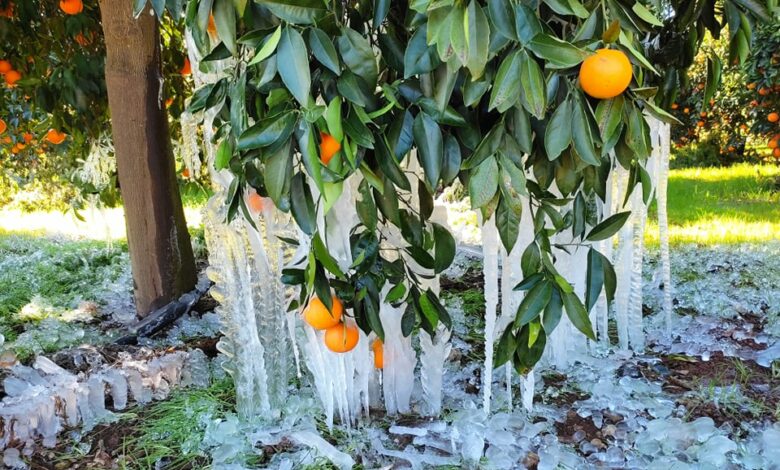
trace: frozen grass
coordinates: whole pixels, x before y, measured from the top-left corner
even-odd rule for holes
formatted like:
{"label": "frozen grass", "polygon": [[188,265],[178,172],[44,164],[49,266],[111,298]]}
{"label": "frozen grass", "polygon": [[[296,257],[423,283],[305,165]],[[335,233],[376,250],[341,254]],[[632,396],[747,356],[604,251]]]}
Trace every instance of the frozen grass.
{"label": "frozen grass", "polygon": [[75,308],[83,301],[100,302],[112,284],[128,269],[127,249],[125,243],[115,243],[109,246],[105,243],[92,241],[67,241],[4,233],[0,230],[0,332],[8,339],[13,339],[19,332],[24,323],[39,321],[46,317],[55,316]]}
{"label": "frozen grass", "polygon": [[[780,166],[742,164],[723,168],[696,168],[672,170],[670,174],[668,201],[671,244],[694,243],[710,245],[750,242],[761,242],[780,239]],[[655,204],[650,210],[650,218],[646,239],[649,244],[658,245],[658,231],[656,223]]]}

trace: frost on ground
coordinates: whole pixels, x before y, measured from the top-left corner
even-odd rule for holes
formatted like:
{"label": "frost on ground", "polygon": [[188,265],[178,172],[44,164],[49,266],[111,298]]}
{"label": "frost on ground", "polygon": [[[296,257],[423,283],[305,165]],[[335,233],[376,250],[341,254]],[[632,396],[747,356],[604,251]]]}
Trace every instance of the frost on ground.
{"label": "frost on ground", "polygon": [[[514,375],[512,403],[507,402],[503,370],[493,371],[493,414],[487,416],[482,412],[484,303],[480,259],[469,255],[477,250],[463,249],[442,282],[442,292],[453,319],[452,350],[445,364],[441,417],[434,419],[423,417],[419,373],[412,396],[412,413],[392,418],[377,408],[351,428],[338,424],[329,431],[310,375],[294,379],[281,415],[240,421],[232,411],[233,404],[216,406],[213,401],[192,398],[194,391],[126,413],[122,411],[123,393],[113,397],[105,363],[92,363],[90,353],[70,357],[82,362],[66,367],[80,377],[89,398],[91,372],[100,374],[91,383],[93,389],[101,382],[107,397],[103,419],[119,419],[89,434],[72,434],[82,442],[59,438],[58,456],[80,453],[102,463],[96,468],[109,468],[145,449],[135,439],[104,450],[99,443],[107,433],[120,435],[133,415],[141,412],[151,440],[168,443],[171,454],[181,454],[182,458],[158,457],[158,468],[179,468],[176,463],[189,459],[221,469],[322,467],[350,468],[354,462],[370,469],[391,464],[399,468],[469,467],[492,468],[770,468],[780,462],[780,423],[780,381],[778,377],[780,296],[780,244],[719,247],[679,246],[672,251],[675,314],[671,341],[665,336],[656,253],[651,252],[645,266],[644,314],[649,346],[643,355],[619,351],[615,345],[596,350],[595,357],[582,355],[570,369],[537,368],[534,405],[530,413],[521,407],[520,378]],[[183,318],[161,336],[143,344],[150,349],[187,348],[193,338],[210,339],[218,335],[218,317],[208,314]],[[27,384],[6,380],[4,395],[9,402],[29,387],[43,386],[35,373],[15,365]],[[2,457],[8,467],[28,465],[31,446],[11,446]],[[101,341],[84,332],[64,330],[57,335],[75,335],[72,342],[97,344]],[[203,373],[181,372],[180,382],[206,387]],[[222,377],[219,358],[200,362],[196,368]],[[20,339],[49,329],[49,317],[22,332]],[[167,423],[177,412],[186,416],[187,424]],[[69,375],[60,376],[71,386],[76,386]],[[187,429],[179,435],[169,430],[174,427]],[[217,353],[211,340],[209,356]]]}

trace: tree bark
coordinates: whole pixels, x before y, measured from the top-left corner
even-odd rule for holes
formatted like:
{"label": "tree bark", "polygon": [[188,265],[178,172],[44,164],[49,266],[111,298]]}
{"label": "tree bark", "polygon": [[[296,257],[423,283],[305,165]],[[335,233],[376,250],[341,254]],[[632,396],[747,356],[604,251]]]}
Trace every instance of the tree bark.
{"label": "tree bark", "polygon": [[132,17],[132,0],[99,0],[107,54],[105,73],[119,180],[125,211],[128,245],[131,261],[136,309],[141,317],[193,288],[196,281],[194,258],[176,179],[167,115],[162,102],[162,82],[159,25],[157,18],[149,13],[149,7],[136,19]]}

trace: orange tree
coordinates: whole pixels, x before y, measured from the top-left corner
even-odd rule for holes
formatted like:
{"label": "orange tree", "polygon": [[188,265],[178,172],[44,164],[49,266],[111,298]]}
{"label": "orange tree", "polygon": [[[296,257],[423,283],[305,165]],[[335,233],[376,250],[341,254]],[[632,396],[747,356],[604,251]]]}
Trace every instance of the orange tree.
{"label": "orange tree", "polygon": [[[99,10],[95,0],[44,1],[34,0],[18,1],[0,0],[0,120],[0,157],[6,177],[11,177],[23,184],[27,182],[46,185],[49,193],[63,190],[70,196],[75,196],[74,188],[90,194],[97,189],[78,179],[74,171],[87,156],[92,143],[111,131],[104,74],[105,48]],[[180,22],[174,21],[180,15],[170,17],[162,25],[165,90],[171,118],[180,114],[189,91],[189,80],[180,73],[185,55]],[[115,182],[101,193],[105,203],[112,204],[116,201],[115,175],[110,175]]]}
{"label": "orange tree", "polygon": [[[649,195],[649,177],[643,166],[651,150],[645,113],[673,121],[663,108],[672,102],[686,68],[690,66],[705,29],[718,33],[726,20],[768,18],[774,5],[748,0],[678,0],[653,4],[622,0],[551,0],[524,2],[505,0],[324,1],[320,0],[189,0],[185,20],[207,62],[232,57],[236,63],[221,79],[194,92],[192,111],[216,107],[218,155],[214,165],[235,175],[227,197],[230,217],[245,212],[243,190],[249,186],[291,215],[313,244],[304,269],[287,269],[284,281],[301,287],[300,306],[316,295],[330,309],[332,290],[364,330],[384,337],[378,314],[380,301],[407,304],[402,322],[405,335],[418,326],[432,334],[439,321],[449,324],[449,316],[432,291],[420,288],[419,275],[402,259],[386,259],[379,224],[398,226],[406,245],[402,248],[416,263],[437,273],[446,268],[454,254],[454,239],[445,228],[430,221],[433,195],[459,178],[469,190],[472,207],[495,220],[504,248],[513,250],[521,223],[533,225],[536,239],[522,250],[524,280],[517,288],[527,290],[513,323],[500,340],[496,363],[510,361],[523,373],[541,357],[547,338],[564,313],[582,333],[594,337],[587,313],[603,288],[610,298],[615,290],[614,272],[608,260],[585,243],[610,238],[627,219],[626,211],[602,220],[595,200],[605,198],[607,177],[617,163],[629,170],[631,187],[640,186]],[[317,230],[316,215],[338,197],[341,182],[357,172],[362,176],[355,208],[361,222],[350,232],[354,263],[346,273],[334,262]],[[555,243],[560,233],[570,233],[589,252],[586,298],[580,299],[556,268],[553,248],[572,249]],[[423,171],[412,185],[404,175],[405,160],[417,158]],[[731,44],[735,57],[743,61],[749,42],[744,31]],[[398,195],[413,191],[419,194],[420,210]],[[171,2],[149,1],[158,14]],[[719,81],[714,75],[706,94],[713,93]],[[393,286],[385,300],[379,294],[386,284]],[[524,214],[524,196],[530,199],[530,210]],[[212,17],[217,35],[207,33]],[[148,2],[136,0],[137,14]]]}

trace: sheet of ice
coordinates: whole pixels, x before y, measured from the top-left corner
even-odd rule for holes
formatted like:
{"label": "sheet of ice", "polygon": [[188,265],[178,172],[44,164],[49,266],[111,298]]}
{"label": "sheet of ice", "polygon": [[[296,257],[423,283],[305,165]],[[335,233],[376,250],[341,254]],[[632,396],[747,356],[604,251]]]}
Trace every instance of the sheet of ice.
{"label": "sheet of ice", "polygon": [[351,470],[355,464],[354,459],[347,454],[340,451],[331,444],[325,440],[316,432],[305,430],[292,432],[289,437],[293,442],[313,448],[319,455],[328,459],[335,466],[343,470]]}

